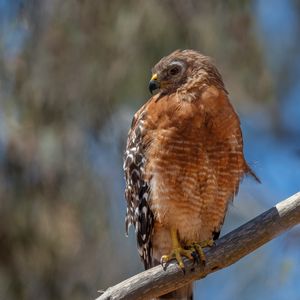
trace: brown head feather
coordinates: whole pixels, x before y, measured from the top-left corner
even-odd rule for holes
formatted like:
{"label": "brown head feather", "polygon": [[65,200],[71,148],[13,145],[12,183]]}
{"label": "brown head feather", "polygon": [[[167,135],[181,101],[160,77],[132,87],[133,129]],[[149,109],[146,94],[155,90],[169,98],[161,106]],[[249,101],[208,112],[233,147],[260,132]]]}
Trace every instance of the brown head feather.
{"label": "brown head feather", "polygon": [[164,57],[156,64],[152,70],[152,74],[157,74],[158,81],[160,82],[160,92],[163,94],[170,94],[174,92],[188,91],[191,88],[199,87],[200,88],[205,85],[213,85],[223,90],[227,93],[221,76],[217,69],[214,65],[210,57],[204,55],[194,50],[177,50],[165,57]]}

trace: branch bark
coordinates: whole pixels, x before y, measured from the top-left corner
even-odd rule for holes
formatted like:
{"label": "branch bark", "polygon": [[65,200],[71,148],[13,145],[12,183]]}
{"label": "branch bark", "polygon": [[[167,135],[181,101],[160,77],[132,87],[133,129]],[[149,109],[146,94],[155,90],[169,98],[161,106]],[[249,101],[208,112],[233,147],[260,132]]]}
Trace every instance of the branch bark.
{"label": "branch bark", "polygon": [[298,193],[285,200],[221,238],[216,242],[216,246],[211,247],[205,251],[206,257],[206,265],[194,265],[192,261],[186,260],[184,261],[186,268],[185,274],[180,270],[176,263],[172,262],[167,266],[165,271],[160,265],[138,274],[114,286],[109,288],[99,297],[95,300],[129,299],[127,300],[144,299],[150,299],[172,291],[192,281],[200,279],[211,273],[229,266],[274,238],[285,231],[300,223],[300,191]]}

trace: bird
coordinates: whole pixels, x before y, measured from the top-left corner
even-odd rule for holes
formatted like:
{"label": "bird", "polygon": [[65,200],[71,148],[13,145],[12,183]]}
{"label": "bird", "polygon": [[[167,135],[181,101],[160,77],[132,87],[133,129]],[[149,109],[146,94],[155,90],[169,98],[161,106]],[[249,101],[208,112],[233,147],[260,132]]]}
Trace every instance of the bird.
{"label": "bird", "polygon": [[[131,224],[135,229],[138,252],[146,269],[161,264],[165,265],[174,258],[180,267],[184,271],[183,257],[205,263],[204,247],[211,247],[219,236],[229,204],[238,192],[239,185],[244,176],[248,174],[259,180],[246,161],[243,152],[243,140],[239,118],[230,102],[222,77],[211,58],[196,51],[188,50],[177,50],[162,58],[153,68],[149,88],[152,96],[134,115],[128,135],[123,166],[126,184],[125,191],[127,206],[125,221],[126,235]],[[173,292],[160,297],[167,299],[193,299],[193,284],[187,284]]]}

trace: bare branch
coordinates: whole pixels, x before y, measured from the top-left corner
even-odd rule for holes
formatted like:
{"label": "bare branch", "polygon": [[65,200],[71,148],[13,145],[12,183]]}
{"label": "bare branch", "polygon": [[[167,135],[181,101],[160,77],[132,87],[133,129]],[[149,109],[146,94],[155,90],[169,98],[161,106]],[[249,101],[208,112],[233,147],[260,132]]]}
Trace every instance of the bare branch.
{"label": "bare branch", "polygon": [[232,264],[274,238],[285,231],[300,223],[300,192],[285,200],[243,225],[229,233],[217,241],[216,246],[206,250],[206,256],[207,262],[205,266],[194,265],[191,261],[185,260],[186,270],[185,275],[175,263],[171,262],[164,271],[161,266],[155,267],[134,276],[108,289],[99,297],[95,300],[114,299],[126,299],[130,300],[141,299],[149,299],[172,291],[192,281],[200,279],[211,273],[226,267]]}

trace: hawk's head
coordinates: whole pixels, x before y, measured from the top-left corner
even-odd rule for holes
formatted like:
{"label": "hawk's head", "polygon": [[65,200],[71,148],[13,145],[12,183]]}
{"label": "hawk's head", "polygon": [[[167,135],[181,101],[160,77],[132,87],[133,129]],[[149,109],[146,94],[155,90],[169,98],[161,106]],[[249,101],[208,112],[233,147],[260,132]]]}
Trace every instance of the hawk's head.
{"label": "hawk's head", "polygon": [[177,50],[165,57],[164,57],[156,64],[152,70],[152,77],[149,83],[149,89],[152,94],[156,89],[163,94],[167,94],[175,92],[180,88],[186,91],[199,87],[204,84],[212,84],[217,86],[224,90],[225,90],[221,76],[209,57],[205,56],[194,50]]}

